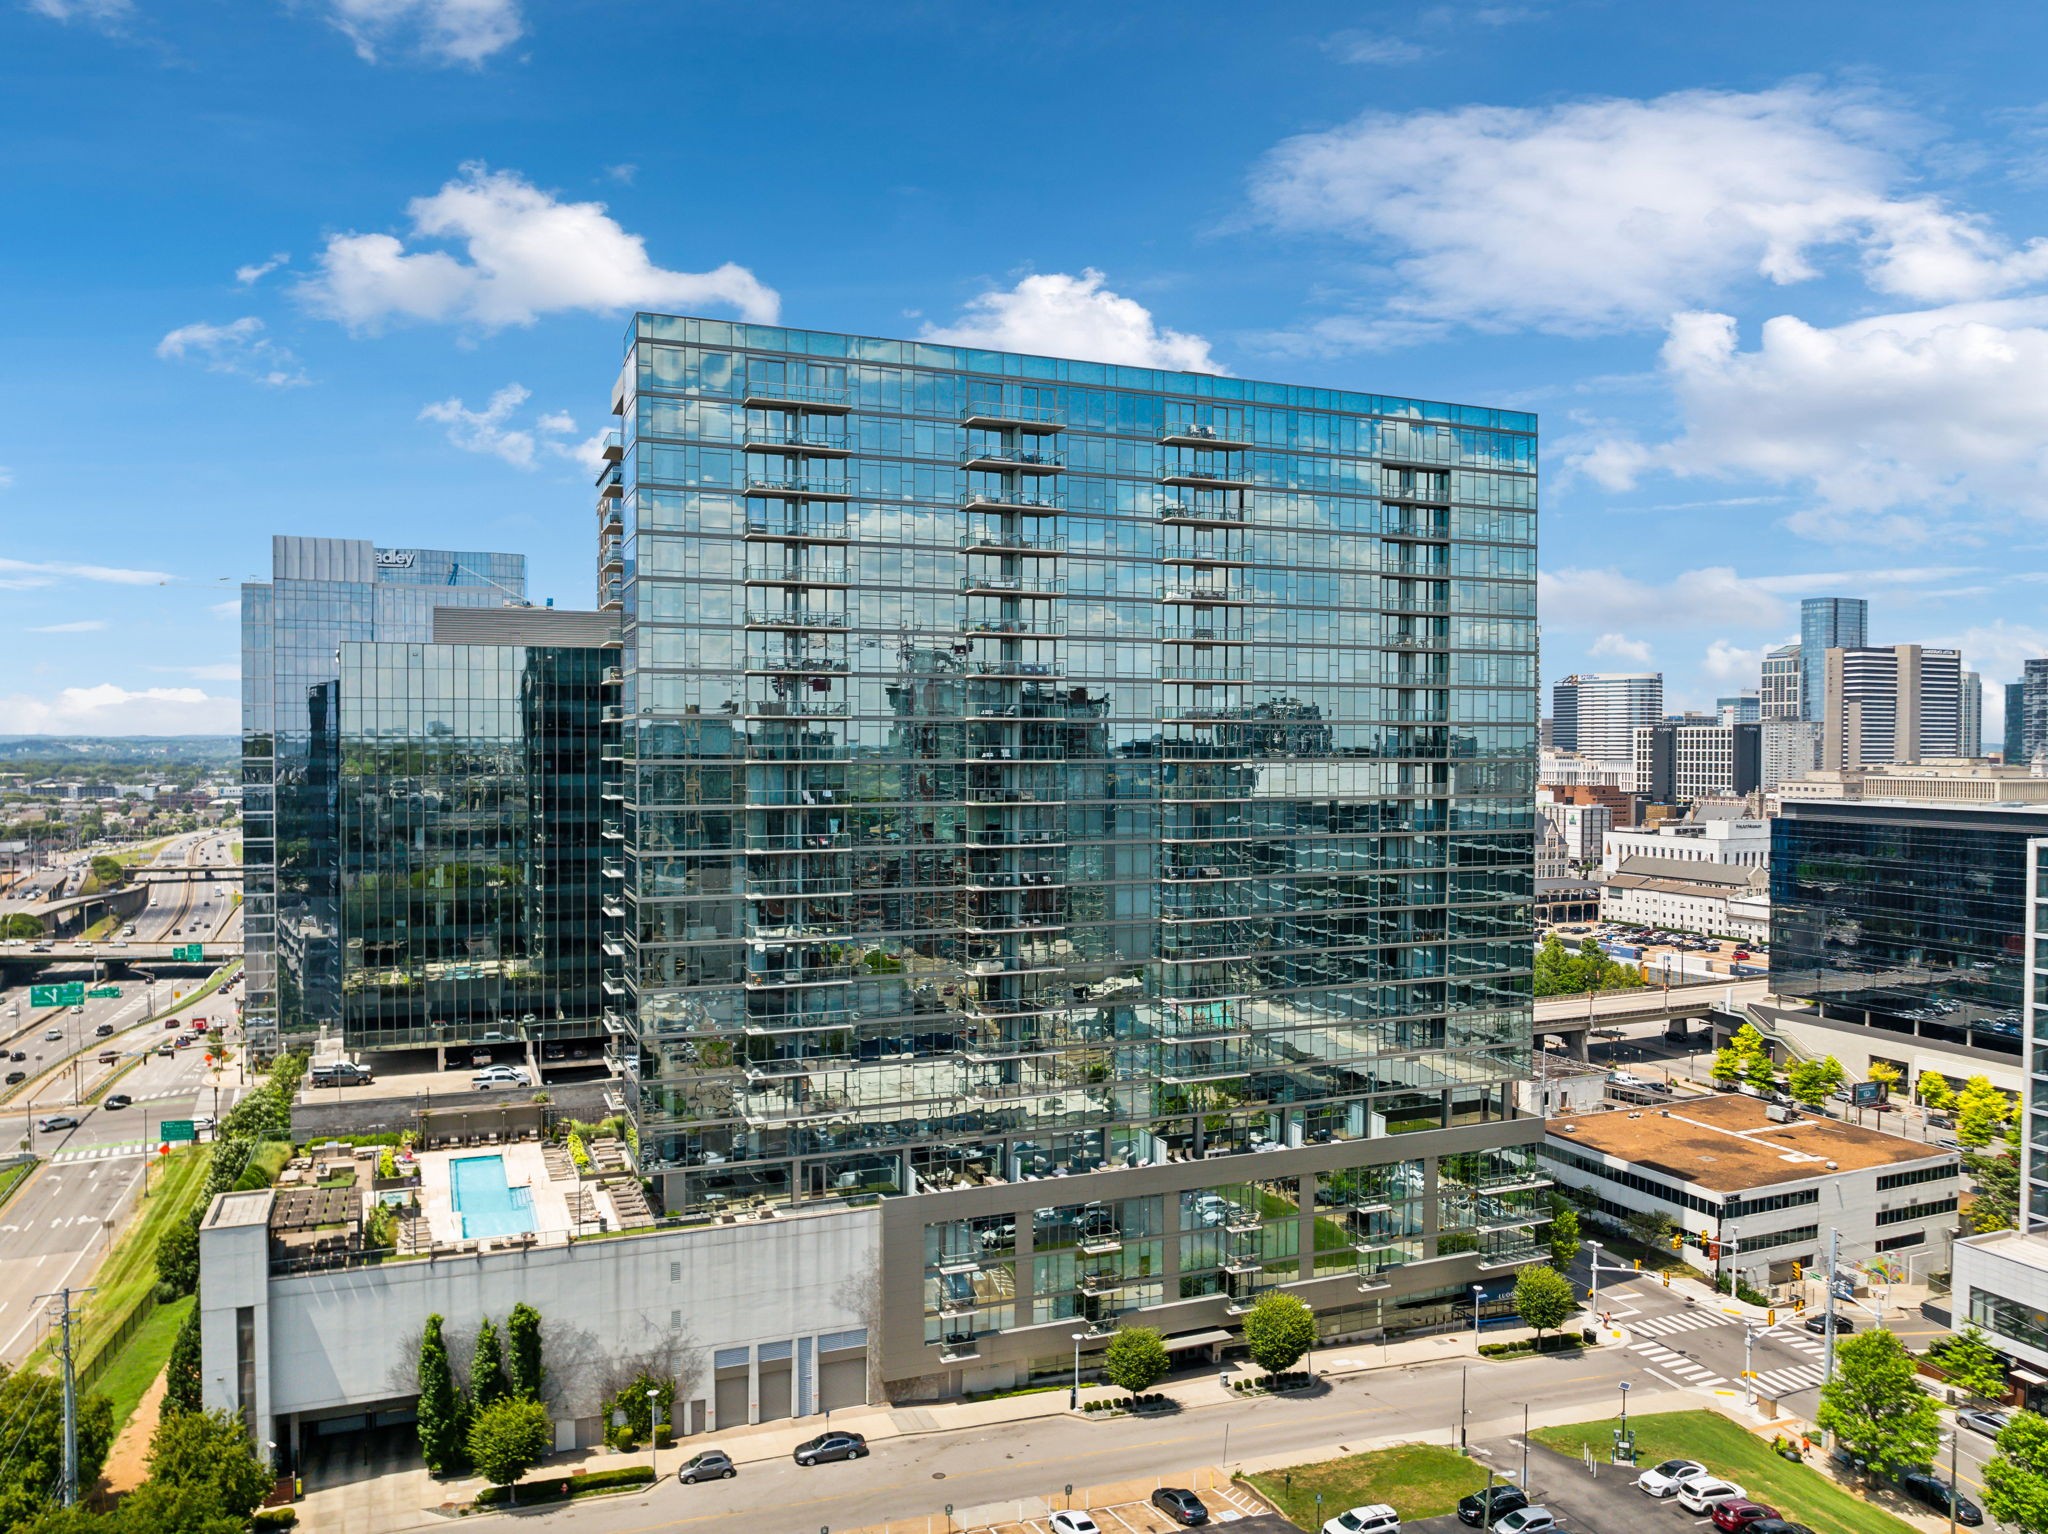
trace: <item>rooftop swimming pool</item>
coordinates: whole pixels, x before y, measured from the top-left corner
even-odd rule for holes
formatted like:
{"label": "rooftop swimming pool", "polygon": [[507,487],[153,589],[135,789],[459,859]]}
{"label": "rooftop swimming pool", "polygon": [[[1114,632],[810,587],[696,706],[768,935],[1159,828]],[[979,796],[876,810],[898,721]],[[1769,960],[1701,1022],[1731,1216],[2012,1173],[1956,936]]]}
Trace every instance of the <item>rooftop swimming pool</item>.
{"label": "rooftop swimming pool", "polygon": [[469,1239],[522,1233],[536,1230],[531,1190],[508,1184],[502,1155],[493,1154],[458,1158],[450,1163],[451,1205],[460,1217],[462,1236]]}

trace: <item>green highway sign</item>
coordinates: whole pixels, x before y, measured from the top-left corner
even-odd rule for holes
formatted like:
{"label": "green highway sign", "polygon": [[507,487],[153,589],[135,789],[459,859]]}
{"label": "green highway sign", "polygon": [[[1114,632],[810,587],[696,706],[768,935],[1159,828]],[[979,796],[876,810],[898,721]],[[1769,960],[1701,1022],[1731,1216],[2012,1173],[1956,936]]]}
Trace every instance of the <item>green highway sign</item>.
{"label": "green highway sign", "polygon": [[83,982],[42,985],[32,985],[30,989],[30,1003],[32,1007],[50,1007],[82,1005],[85,999],[85,986]]}
{"label": "green highway sign", "polygon": [[173,945],[171,956],[174,961],[181,961],[199,962],[203,960],[203,945],[198,943]]}
{"label": "green highway sign", "polygon": [[120,999],[121,991],[118,985],[108,985],[92,988],[87,993],[88,999]]}
{"label": "green highway sign", "polygon": [[194,1121],[179,1119],[166,1119],[159,1126],[161,1140],[165,1142],[196,1142],[197,1137]]}

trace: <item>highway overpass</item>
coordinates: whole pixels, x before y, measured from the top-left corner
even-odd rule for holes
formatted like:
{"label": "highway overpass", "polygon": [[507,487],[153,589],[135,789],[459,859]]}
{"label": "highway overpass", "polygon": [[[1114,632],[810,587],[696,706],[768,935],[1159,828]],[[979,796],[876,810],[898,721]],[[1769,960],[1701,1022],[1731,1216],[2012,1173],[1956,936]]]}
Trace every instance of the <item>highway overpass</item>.
{"label": "highway overpass", "polygon": [[1563,1041],[1575,1058],[1587,1059],[1591,1030],[1650,1021],[1705,1018],[1715,1010],[1741,1009],[1769,995],[1769,978],[1765,977],[1739,980],[1717,980],[1539,999],[1535,1005],[1537,1038],[1554,1037]]}

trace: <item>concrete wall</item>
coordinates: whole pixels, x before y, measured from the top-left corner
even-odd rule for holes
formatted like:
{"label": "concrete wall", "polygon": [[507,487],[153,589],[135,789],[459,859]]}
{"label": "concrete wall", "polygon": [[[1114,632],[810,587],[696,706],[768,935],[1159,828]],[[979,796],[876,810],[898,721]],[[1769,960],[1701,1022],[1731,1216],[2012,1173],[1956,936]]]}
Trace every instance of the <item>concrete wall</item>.
{"label": "concrete wall", "polygon": [[[1981,1289],[2000,1298],[2048,1314],[2048,1246],[2039,1235],[2020,1236],[2017,1232],[2001,1232],[1956,1243],[1952,1273],[1953,1319],[1958,1329],[1973,1317],[1973,1291]],[[2040,1372],[2048,1372],[2048,1349],[2035,1342],[2023,1342],[1988,1325],[1987,1338],[1998,1350]]]}
{"label": "concrete wall", "polygon": [[1922,1073],[1937,1072],[1956,1085],[1971,1076],[1981,1074],[2002,1090],[2018,1094],[2027,1090],[2019,1057],[1915,1035],[1873,1028],[1849,1017],[1825,1017],[1815,1013],[1772,1007],[1761,1014],[1769,1032],[1783,1037],[1804,1055],[1815,1058],[1833,1055],[1852,1079],[1867,1081],[1872,1058],[1904,1063],[1908,1072],[1895,1095],[1909,1096]]}

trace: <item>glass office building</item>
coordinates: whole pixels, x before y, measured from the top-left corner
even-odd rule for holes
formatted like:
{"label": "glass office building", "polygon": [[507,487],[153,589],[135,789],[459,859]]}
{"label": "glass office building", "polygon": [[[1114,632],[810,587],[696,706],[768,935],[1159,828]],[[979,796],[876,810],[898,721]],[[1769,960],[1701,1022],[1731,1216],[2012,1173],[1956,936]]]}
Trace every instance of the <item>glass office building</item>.
{"label": "glass office building", "polygon": [[1800,682],[1799,699],[1802,717],[1810,721],[1824,720],[1826,706],[1825,669],[1828,648],[1858,648],[1867,645],[1867,600],[1850,598],[1809,598],[1801,602]]}
{"label": "glass office building", "polygon": [[524,596],[524,556],[500,553],[380,548],[365,540],[279,536],[273,539],[273,580],[241,587],[242,626],[246,1023],[249,1048],[262,1058],[340,1023],[340,854],[337,792],[339,650],[346,641],[429,641],[436,607],[497,607]]}
{"label": "glass office building", "polygon": [[1879,1030],[2014,1056],[2022,1052],[2028,839],[2048,834],[2048,811],[2010,806],[1926,806],[1897,803],[1788,800],[1774,821],[1770,868],[1773,986],[1778,995],[1812,1000],[1828,1015]]}
{"label": "glass office building", "polygon": [[1544,1204],[1530,1151],[1541,1123],[1514,1117],[1509,1088],[1529,1070],[1535,766],[1535,419],[1515,412],[846,335],[641,314],[613,401],[624,427],[599,486],[601,589],[625,621],[616,1030],[643,1163],[674,1212],[882,1193],[885,1199],[883,1303],[890,1378],[985,1367],[1011,1378],[1139,1310],[1171,1331],[1207,1326],[1283,1282],[1355,1332],[1363,1305],[1435,1315],[1535,1252]]}

